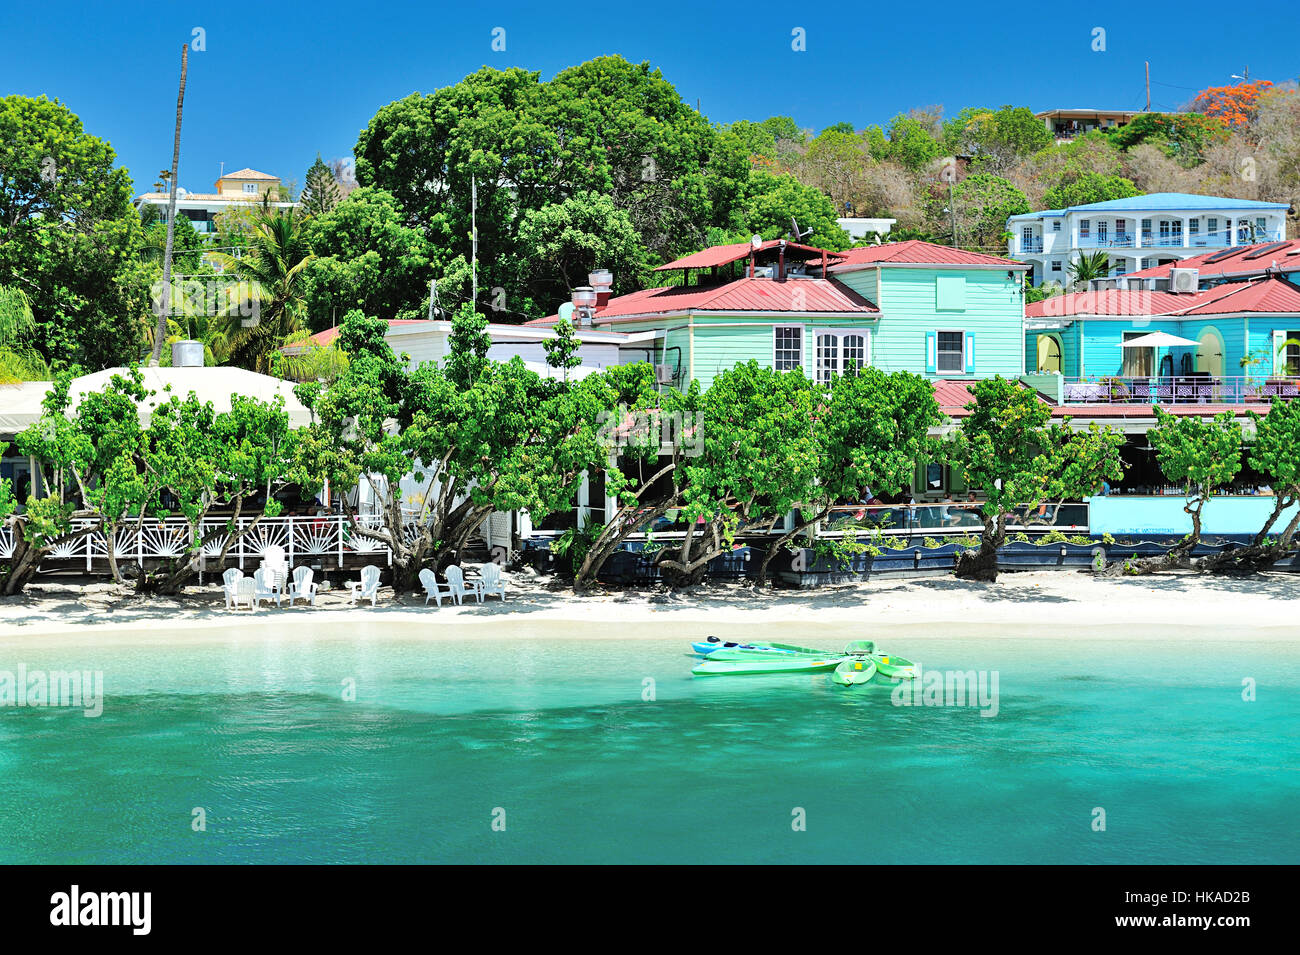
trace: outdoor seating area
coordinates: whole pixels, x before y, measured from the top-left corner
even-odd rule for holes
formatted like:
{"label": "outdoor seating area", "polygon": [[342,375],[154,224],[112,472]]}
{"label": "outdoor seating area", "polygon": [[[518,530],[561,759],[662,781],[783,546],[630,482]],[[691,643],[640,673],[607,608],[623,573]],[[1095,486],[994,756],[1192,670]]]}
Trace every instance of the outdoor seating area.
{"label": "outdoor seating area", "polygon": [[[255,610],[274,601],[276,608],[292,607],[297,600],[315,608],[320,586],[314,579],[314,569],[300,566],[290,571],[279,548],[269,548],[261,565],[251,576],[236,568],[229,568],[222,574],[222,588],[226,610],[246,609]],[[420,570],[419,580],[426,593],[425,606],[432,599],[440,609],[444,598],[459,606],[469,597],[481,605],[489,595],[506,600],[506,589],[500,565],[493,563],[480,565],[476,573],[467,574],[459,565],[448,566],[441,581],[431,569]],[[368,600],[371,606],[377,606],[382,571],[378,565],[367,565],[361,569],[359,580],[348,582],[349,602],[359,606]]]}
{"label": "outdoor seating area", "polygon": [[1280,378],[1215,377],[1203,372],[1191,372],[1179,375],[1129,377],[1066,378],[1062,396],[1065,403],[1102,404],[1130,404],[1173,403],[1230,404],[1253,402],[1264,403],[1275,397],[1292,398],[1300,396],[1300,378]]}

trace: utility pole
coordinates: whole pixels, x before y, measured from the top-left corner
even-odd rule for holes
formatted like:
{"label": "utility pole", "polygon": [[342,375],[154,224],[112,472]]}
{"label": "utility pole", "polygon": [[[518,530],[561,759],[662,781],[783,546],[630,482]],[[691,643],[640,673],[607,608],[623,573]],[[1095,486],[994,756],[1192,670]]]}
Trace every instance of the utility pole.
{"label": "utility pole", "polygon": [[477,243],[476,210],[477,198],[476,175],[472,175],[471,212],[472,240],[472,305],[477,310]]}
{"label": "utility pole", "polygon": [[171,304],[171,271],[177,197],[177,180],[183,104],[187,74],[187,57],[189,46],[188,42],[183,44],[180,82],[177,102],[173,154],[171,169],[167,224],[163,268],[163,302],[158,316],[150,362],[150,367],[156,367],[159,363],[163,343],[167,333],[167,319]]}
{"label": "utility pole", "polygon": [[950,221],[952,233],[952,246],[956,248],[958,243],[953,186],[952,182],[948,183],[948,193],[950,217]]}
{"label": "utility pole", "polygon": [[1145,111],[1149,112],[1151,107],[1150,86],[1150,70],[1149,61],[1145,62],[1146,84],[1146,100]]}

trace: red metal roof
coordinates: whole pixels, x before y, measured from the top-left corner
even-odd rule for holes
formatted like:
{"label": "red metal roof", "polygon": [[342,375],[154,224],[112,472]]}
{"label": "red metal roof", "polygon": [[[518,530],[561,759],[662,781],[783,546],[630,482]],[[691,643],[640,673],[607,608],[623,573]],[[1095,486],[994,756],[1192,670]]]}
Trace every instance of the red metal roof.
{"label": "red metal roof", "polygon": [[[336,326],[314,334],[307,339],[308,343],[324,347],[329,345],[337,339],[340,329]],[[427,320],[388,320],[389,328],[397,326],[428,324]],[[297,342],[293,345],[301,347],[305,342]]]}
{"label": "red metal roof", "polygon": [[981,265],[1020,269],[1027,269],[1028,265],[1014,260],[918,240],[907,240],[900,242],[854,248],[841,253],[843,261],[832,267],[832,271],[850,266],[879,263],[890,264]]}
{"label": "red metal roof", "polygon": [[1278,278],[1267,278],[1260,281],[1228,283],[1193,293],[1119,289],[1094,290],[1055,296],[1027,305],[1025,309],[1026,318],[1038,318],[1089,316],[1151,317],[1166,316],[1175,319],[1189,316],[1233,314],[1241,312],[1300,313],[1300,288]]}
{"label": "red metal roof", "polygon": [[1125,274],[1122,278],[1167,278],[1171,268],[1198,268],[1203,279],[1226,276],[1261,274],[1275,264],[1279,267],[1300,269],[1300,238],[1287,241],[1277,249],[1258,258],[1248,259],[1249,255],[1270,245],[1279,245],[1275,242],[1261,243],[1240,247],[1242,251],[1210,264],[1206,260],[1229,250],[1225,249],[1211,250],[1193,257]]}
{"label": "red metal roof", "polygon": [[[876,305],[835,279],[792,279],[782,282],[767,278],[742,278],[721,285],[701,286],[675,286],[642,290],[614,298],[595,311],[594,322],[599,323],[648,316],[705,312],[774,312],[852,314],[856,317],[873,317],[879,314]],[[526,324],[553,325],[558,317],[553,315]]]}
{"label": "red metal roof", "polygon": [[[723,245],[713,246],[657,267],[653,271],[661,271],[704,268],[719,266],[748,258],[753,250],[750,241]],[[841,259],[843,254],[786,241],[785,248],[788,252],[801,252],[810,254],[799,258],[818,258],[824,254],[829,259]],[[765,251],[779,247],[783,240],[767,240],[758,247],[758,251]]]}

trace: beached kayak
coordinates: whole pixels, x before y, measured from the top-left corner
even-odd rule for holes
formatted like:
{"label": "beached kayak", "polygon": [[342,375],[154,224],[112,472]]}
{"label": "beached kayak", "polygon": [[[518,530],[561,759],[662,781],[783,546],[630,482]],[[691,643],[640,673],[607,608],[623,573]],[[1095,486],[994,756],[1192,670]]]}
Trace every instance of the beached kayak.
{"label": "beached kayak", "polygon": [[884,682],[896,683],[916,678],[915,664],[910,660],[891,654],[877,653],[870,658],[875,662],[879,679]]}
{"label": "beached kayak", "polygon": [[692,674],[696,676],[745,675],[785,673],[807,673],[833,670],[843,658],[835,655],[816,657],[797,654],[789,654],[784,657],[752,657],[736,660],[723,660],[707,659],[692,668]]}
{"label": "beached kayak", "polygon": [[748,644],[717,641],[719,642],[699,642],[691,644],[693,652],[707,659],[740,659],[758,656],[783,656],[796,655],[826,657],[829,651],[786,644]]}
{"label": "beached kayak", "polygon": [[857,656],[844,659],[831,674],[831,678],[835,683],[846,686],[854,686],[868,683],[875,677],[877,670],[876,663],[868,656]]}

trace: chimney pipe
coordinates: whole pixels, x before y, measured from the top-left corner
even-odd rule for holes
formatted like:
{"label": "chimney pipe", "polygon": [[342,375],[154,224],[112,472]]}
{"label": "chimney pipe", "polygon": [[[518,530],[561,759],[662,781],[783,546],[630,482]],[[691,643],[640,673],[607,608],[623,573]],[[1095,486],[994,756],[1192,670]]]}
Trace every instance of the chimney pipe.
{"label": "chimney pipe", "polygon": [[778,265],[777,277],[778,281],[784,282],[786,277],[785,272],[785,260],[784,256],[786,244],[785,240],[781,239],[779,246]]}

